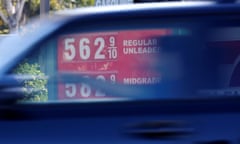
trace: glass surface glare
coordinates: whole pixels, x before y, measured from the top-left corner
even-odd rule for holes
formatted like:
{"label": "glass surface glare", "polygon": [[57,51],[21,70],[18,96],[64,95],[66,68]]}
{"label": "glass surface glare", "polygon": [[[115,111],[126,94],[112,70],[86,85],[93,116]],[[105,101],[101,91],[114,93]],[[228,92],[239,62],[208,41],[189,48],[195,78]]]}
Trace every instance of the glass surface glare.
{"label": "glass surface glare", "polygon": [[197,98],[231,96],[239,96],[240,92],[239,88],[239,71],[238,69],[240,37],[238,35],[239,28],[227,26],[215,28],[216,27],[178,27],[174,26],[173,28],[141,28],[135,29],[88,32],[73,32],[60,34],[39,45],[27,58],[12,71],[12,74],[35,75],[28,80],[22,81],[26,97],[22,101],[40,102],[53,101],[66,102],[70,101],[83,102],[94,102],[132,100],[171,99]]}

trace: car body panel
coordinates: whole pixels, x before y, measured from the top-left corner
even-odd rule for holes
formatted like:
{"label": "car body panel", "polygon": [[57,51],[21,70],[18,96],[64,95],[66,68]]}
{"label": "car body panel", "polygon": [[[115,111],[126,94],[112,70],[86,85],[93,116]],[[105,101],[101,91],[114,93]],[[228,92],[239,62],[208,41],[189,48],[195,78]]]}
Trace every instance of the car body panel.
{"label": "car body panel", "polygon": [[[131,143],[196,143],[210,141],[230,141],[235,143],[239,142],[239,134],[240,126],[238,123],[240,119],[239,110],[240,112],[239,96],[225,97],[200,97],[184,98],[180,96],[174,99],[159,99],[132,101],[123,99],[112,101],[72,101],[33,103],[20,103],[16,104],[14,100],[9,103],[3,103],[0,107],[0,139],[1,143],[17,143],[21,142],[28,143]],[[50,38],[61,34],[70,33],[78,28],[78,31],[83,32],[103,31],[125,29],[130,29],[136,26],[133,22],[139,22],[138,28],[146,26],[150,27],[158,25],[155,23],[148,23],[160,18],[172,22],[182,20],[179,24],[186,22],[189,18],[202,23],[206,21],[214,19],[221,19],[232,20],[239,19],[240,10],[238,5],[218,5],[212,6],[208,5],[194,6],[180,6],[170,7],[151,4],[149,5],[142,5],[129,6],[129,9],[123,6],[108,8],[99,8],[87,9],[85,14],[79,14],[81,10],[67,12],[67,19],[61,19],[57,22],[50,22],[40,26],[33,32],[28,32],[26,36],[17,36],[14,38],[8,38],[0,43],[1,50],[7,45],[9,46],[4,53],[7,57],[0,57],[0,75],[5,76],[9,70],[15,66],[19,60],[23,58],[35,47]],[[146,123],[163,122],[184,122],[183,127],[158,127],[158,125],[141,129],[135,125]],[[174,132],[179,130],[184,136],[179,138],[177,134],[169,138],[158,133],[159,137],[152,137],[153,132],[159,131]],[[146,92],[141,94],[146,97]],[[120,90],[124,93],[124,88]],[[94,9],[94,12],[88,12]],[[61,12],[60,15],[65,15]],[[6,55],[11,52],[11,55]]]}

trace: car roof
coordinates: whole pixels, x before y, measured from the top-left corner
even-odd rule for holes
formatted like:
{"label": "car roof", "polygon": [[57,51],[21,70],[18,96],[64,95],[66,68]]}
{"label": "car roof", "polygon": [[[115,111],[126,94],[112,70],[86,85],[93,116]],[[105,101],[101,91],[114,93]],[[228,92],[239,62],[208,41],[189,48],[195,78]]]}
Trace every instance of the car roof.
{"label": "car roof", "polygon": [[211,1],[193,2],[189,1],[183,1],[181,2],[164,2],[158,3],[154,2],[150,3],[144,3],[130,4],[126,4],[110,6],[89,7],[85,8],[68,9],[60,11],[55,12],[55,14],[59,15],[68,16],[72,16],[87,15],[103,13],[107,14],[108,13],[112,13],[110,14],[117,12],[117,13],[122,12],[126,12],[145,11],[164,10],[184,9],[189,8],[196,8],[210,6],[216,6],[216,3]]}
{"label": "car roof", "polygon": [[240,10],[240,4],[229,3],[227,4],[221,4],[211,1],[182,1],[178,2],[163,2],[145,3],[129,4],[109,6],[92,7],[72,9],[70,10],[64,10],[53,13],[58,16],[67,18],[68,20],[72,19],[76,20],[82,18],[89,20],[98,18],[100,20],[105,20],[109,18],[115,19],[120,18],[124,18],[147,17],[166,16],[170,15],[171,16],[185,16],[204,15],[204,16],[212,14],[224,15],[228,15],[239,14]]}

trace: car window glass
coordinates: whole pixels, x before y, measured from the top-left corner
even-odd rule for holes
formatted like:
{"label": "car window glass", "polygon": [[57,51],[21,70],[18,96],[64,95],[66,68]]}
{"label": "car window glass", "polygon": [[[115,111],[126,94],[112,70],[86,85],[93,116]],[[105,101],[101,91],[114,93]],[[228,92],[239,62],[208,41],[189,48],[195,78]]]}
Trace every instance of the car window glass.
{"label": "car window glass", "polygon": [[225,74],[231,70],[227,69],[219,71],[219,69],[227,65],[219,67],[219,58],[223,57],[222,50],[217,49],[215,41],[211,40],[218,37],[211,35],[220,33],[219,29],[233,27],[220,25],[217,30],[215,21],[210,23],[202,23],[198,20],[193,18],[191,21],[178,21],[160,22],[157,20],[151,20],[143,22],[145,24],[139,24],[137,19],[134,23],[130,21],[128,27],[122,26],[121,23],[113,28],[105,28],[109,26],[107,23],[105,27],[100,26],[92,30],[85,29],[86,25],[78,28],[76,23],[72,29],[63,31],[43,42],[39,45],[35,45],[33,52],[11,71],[15,74],[37,75],[38,77],[22,82],[27,93],[24,101],[85,101],[132,100],[189,98],[204,96],[219,96],[214,90],[218,89],[218,93],[226,94],[226,91],[219,91],[219,88],[229,87],[228,80],[230,76]]}

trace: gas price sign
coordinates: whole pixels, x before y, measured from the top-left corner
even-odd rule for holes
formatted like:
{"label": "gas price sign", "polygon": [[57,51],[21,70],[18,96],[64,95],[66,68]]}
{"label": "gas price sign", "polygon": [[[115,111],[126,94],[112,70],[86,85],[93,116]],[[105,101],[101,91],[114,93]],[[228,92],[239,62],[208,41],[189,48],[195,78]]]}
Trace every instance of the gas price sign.
{"label": "gas price sign", "polygon": [[133,0],[95,0],[95,6],[100,6],[113,5],[128,4],[133,3]]}
{"label": "gas price sign", "polygon": [[[69,34],[60,36],[58,40],[58,72],[76,72],[85,76],[114,83],[119,83],[131,85],[140,85],[155,84],[161,81],[161,73],[152,66],[157,63],[156,58],[160,56],[161,49],[159,45],[159,38],[163,36],[169,35],[173,32],[169,29],[154,29],[152,30],[137,30],[113,32],[93,33]],[[90,85],[78,83],[68,83],[66,84],[62,84],[58,87],[59,99],[70,99],[89,98],[110,97],[99,90],[91,88]]]}

